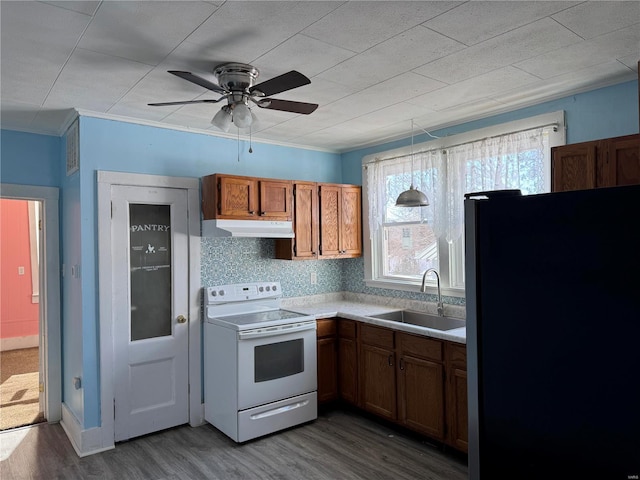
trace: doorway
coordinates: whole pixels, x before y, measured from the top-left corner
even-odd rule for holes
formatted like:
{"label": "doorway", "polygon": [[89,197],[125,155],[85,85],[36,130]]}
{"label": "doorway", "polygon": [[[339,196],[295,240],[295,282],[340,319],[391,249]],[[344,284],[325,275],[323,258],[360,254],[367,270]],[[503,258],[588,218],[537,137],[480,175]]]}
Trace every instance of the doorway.
{"label": "doorway", "polygon": [[36,424],[46,421],[55,422],[61,419],[60,297],[58,271],[59,260],[58,245],[58,190],[54,188],[2,184],[0,199],[0,244],[1,268],[0,293],[0,431]]}
{"label": "doorway", "polygon": [[44,421],[43,397],[40,393],[40,385],[44,386],[41,376],[39,309],[40,243],[39,226],[41,202],[32,200],[0,199],[0,376],[0,431],[38,423]]}
{"label": "doorway", "polygon": [[201,380],[200,269],[200,220],[199,179],[98,171],[98,236],[100,296],[100,337],[101,409],[103,449],[116,442],[187,422],[194,426],[202,424],[204,420]]}

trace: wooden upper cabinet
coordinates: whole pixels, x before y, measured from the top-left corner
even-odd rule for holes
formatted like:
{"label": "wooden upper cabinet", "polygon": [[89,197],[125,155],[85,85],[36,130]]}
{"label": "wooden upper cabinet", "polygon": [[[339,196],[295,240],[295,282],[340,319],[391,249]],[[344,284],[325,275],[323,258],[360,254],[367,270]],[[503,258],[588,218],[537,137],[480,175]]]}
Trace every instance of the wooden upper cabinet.
{"label": "wooden upper cabinet", "polygon": [[341,197],[341,226],[340,237],[341,241],[342,255],[355,257],[362,255],[362,223],[361,200],[361,187],[355,186],[345,186],[341,188],[342,199]]}
{"label": "wooden upper cabinet", "polygon": [[236,176],[221,174],[214,174],[202,178],[202,207],[204,219],[225,218],[223,219],[292,220],[291,197],[291,181],[266,179],[252,177]]}
{"label": "wooden upper cabinet", "polygon": [[345,258],[362,256],[362,222],[361,199],[361,187],[351,185],[319,184],[319,217],[320,257],[327,258]]}
{"label": "wooden upper cabinet", "polygon": [[625,136],[567,145],[552,148],[552,192],[640,184],[640,134]]}
{"label": "wooden upper cabinet", "polygon": [[596,169],[597,141],[557,147],[552,149],[552,191],[564,191],[584,189],[591,189],[596,187]]}
{"label": "wooden upper cabinet", "polygon": [[318,250],[318,205],[317,184],[314,182],[293,182],[293,227],[295,235],[295,239],[276,239],[276,258],[292,260],[317,258]]}
{"label": "wooden upper cabinet", "polygon": [[341,253],[340,248],[340,222],[341,216],[340,187],[336,185],[319,185],[319,211],[320,233],[320,256],[337,256]]}
{"label": "wooden upper cabinet", "polygon": [[280,220],[292,220],[292,182],[284,180],[274,180],[258,179],[259,191],[259,216],[267,219]]}
{"label": "wooden upper cabinet", "polygon": [[295,239],[276,239],[276,258],[294,260],[319,258],[324,259],[357,257],[362,255],[362,231],[361,186],[332,184],[293,181],[294,225]]}
{"label": "wooden upper cabinet", "polygon": [[607,145],[608,149],[606,166],[603,170],[603,176],[607,185],[633,185],[640,184],[640,134],[629,136],[614,138],[609,141]]}

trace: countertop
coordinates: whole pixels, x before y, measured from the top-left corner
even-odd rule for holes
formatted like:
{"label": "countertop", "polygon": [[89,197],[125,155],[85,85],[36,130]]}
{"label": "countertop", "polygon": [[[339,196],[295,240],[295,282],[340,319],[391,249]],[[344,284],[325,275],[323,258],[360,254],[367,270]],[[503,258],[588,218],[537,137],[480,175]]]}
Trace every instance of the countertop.
{"label": "countertop", "polygon": [[[379,297],[368,295],[357,295],[358,298],[344,298],[350,295],[342,294],[308,297],[291,297],[282,299],[282,308],[313,316],[317,319],[336,317],[345,318],[420,335],[466,344],[466,327],[444,331],[387,320],[373,318],[369,316],[402,309],[410,309],[435,314],[435,305],[427,302],[409,302],[387,297]],[[464,307],[457,307],[445,304],[445,315],[457,318],[464,318]]]}

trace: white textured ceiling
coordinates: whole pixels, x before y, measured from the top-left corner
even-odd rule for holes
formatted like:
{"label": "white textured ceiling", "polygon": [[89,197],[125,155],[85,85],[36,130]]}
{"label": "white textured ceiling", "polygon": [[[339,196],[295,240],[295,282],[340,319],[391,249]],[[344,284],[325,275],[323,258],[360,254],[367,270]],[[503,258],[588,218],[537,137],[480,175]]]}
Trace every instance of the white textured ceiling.
{"label": "white textured ceiling", "polygon": [[81,112],[217,133],[209,122],[221,104],[201,104],[172,107],[149,107],[146,103],[213,98],[219,95],[172,75],[166,70],[187,70],[215,81],[211,72],[216,64],[228,61],[249,63],[261,70],[259,82],[294,69],[308,76],[312,83],[273,97],[321,104],[311,116],[254,108],[259,121],[253,138],[292,145],[336,151],[344,151],[410,135],[411,119],[426,130],[434,129],[637,78],[637,63],[640,57],[640,1],[615,2],[493,1],[299,1],[56,1],[42,2],[1,0],[1,128],[59,135],[73,107]]}

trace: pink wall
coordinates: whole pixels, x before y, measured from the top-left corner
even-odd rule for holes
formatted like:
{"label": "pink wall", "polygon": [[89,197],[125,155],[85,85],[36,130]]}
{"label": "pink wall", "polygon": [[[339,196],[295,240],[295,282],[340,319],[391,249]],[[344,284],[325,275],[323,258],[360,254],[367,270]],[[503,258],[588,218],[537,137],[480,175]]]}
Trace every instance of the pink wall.
{"label": "pink wall", "polygon": [[[29,336],[38,334],[38,323],[39,305],[31,302],[32,289],[28,209],[28,202],[21,200],[0,199],[0,268],[1,272],[0,283],[0,338]],[[17,274],[20,266],[24,267],[24,275]]]}

